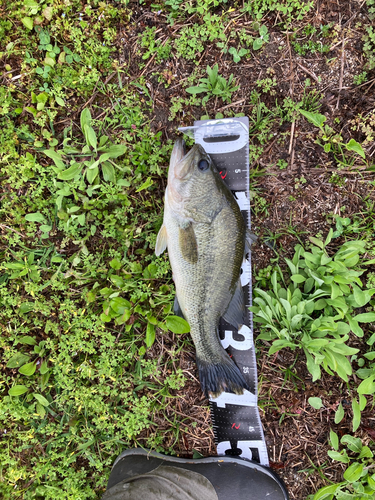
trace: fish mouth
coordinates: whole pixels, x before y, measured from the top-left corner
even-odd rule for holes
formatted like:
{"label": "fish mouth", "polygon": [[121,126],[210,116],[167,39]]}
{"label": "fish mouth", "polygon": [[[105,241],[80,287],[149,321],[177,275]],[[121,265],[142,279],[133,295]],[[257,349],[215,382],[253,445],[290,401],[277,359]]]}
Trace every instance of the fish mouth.
{"label": "fish mouth", "polygon": [[180,180],[184,180],[188,179],[193,172],[196,164],[199,160],[205,153],[205,152],[202,146],[198,144],[195,144],[190,151],[183,156],[176,164],[174,168],[174,177]]}

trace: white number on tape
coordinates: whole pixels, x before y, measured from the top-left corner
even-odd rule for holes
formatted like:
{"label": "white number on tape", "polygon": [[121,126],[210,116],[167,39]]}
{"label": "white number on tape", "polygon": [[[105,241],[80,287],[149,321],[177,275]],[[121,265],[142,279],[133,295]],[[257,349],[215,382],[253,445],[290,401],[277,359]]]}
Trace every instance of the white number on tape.
{"label": "white number on tape", "polygon": [[243,340],[238,341],[233,338],[233,332],[231,331],[225,330],[225,337],[221,342],[225,350],[230,346],[235,349],[243,351],[251,349],[253,347],[253,343],[252,334],[250,329],[247,325],[243,325],[238,332],[239,335],[243,336]]}

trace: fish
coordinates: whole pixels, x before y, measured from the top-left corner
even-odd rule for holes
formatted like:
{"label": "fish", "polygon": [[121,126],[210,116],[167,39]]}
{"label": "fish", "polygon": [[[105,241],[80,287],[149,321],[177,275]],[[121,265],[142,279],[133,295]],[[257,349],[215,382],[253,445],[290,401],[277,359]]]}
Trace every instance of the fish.
{"label": "fish", "polygon": [[249,388],[239,368],[224,349],[219,338],[218,329],[220,316],[232,325],[239,328],[245,322],[246,310],[240,276],[243,258],[256,237],[246,229],[246,225],[238,205],[231,191],[224,182],[213,161],[201,145],[195,144],[187,154],[183,139],[177,139],[174,145],[169,165],[167,187],[165,193],[163,223],[157,236],[155,248],[155,253],[159,257],[167,248],[176,290],[174,313],[186,319],[190,326],[190,333],[196,349],[196,358],[202,391],[207,396],[218,397],[223,391],[238,394]]}

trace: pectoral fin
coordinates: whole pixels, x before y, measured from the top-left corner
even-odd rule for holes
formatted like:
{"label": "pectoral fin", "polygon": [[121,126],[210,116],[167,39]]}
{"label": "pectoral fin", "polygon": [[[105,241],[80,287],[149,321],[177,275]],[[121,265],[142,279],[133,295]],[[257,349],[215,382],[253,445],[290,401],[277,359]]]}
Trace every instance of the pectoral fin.
{"label": "pectoral fin", "polygon": [[167,232],[166,228],[163,224],[158,233],[156,242],[155,251],[156,256],[160,255],[166,250],[167,246]]}
{"label": "pectoral fin", "polygon": [[243,291],[240,280],[239,280],[234,294],[230,303],[227,310],[223,316],[223,319],[235,327],[241,326],[245,323],[246,317],[246,312],[245,301]]}
{"label": "pectoral fin", "polygon": [[179,227],[179,244],[181,253],[184,259],[188,262],[194,264],[198,261],[198,248],[193,226],[190,222],[185,228]]}

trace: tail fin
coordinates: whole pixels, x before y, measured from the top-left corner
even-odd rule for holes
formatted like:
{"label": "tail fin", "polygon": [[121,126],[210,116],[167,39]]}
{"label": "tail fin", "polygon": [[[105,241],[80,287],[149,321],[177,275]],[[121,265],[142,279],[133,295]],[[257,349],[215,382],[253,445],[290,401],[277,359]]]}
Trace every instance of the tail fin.
{"label": "tail fin", "polygon": [[223,391],[238,394],[243,394],[244,389],[249,390],[249,388],[244,378],[239,369],[231,359],[227,356],[222,358],[222,362],[216,364],[207,362],[201,359],[197,355],[197,362],[202,390],[207,398],[210,394],[214,397],[218,397]]}

